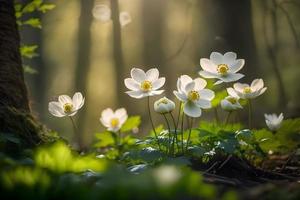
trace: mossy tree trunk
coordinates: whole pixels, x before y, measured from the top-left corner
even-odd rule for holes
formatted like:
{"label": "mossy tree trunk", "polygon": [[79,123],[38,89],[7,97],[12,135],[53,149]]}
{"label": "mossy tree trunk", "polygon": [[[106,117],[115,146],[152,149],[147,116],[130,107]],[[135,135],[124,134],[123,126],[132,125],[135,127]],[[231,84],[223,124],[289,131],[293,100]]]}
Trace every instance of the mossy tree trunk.
{"label": "mossy tree trunk", "polygon": [[0,133],[4,135],[12,134],[17,135],[22,139],[20,143],[32,146],[40,141],[40,137],[38,134],[40,128],[30,114],[30,109],[28,96],[26,86],[24,80],[24,76],[21,57],[19,47],[20,49],[20,38],[16,22],[14,6],[14,0],[0,0]]}

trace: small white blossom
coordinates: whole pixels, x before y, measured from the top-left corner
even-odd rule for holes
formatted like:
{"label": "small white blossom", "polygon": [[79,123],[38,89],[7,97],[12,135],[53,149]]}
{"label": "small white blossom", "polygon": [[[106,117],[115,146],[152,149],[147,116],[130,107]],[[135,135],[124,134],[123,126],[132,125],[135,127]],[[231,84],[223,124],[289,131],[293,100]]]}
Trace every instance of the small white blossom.
{"label": "small white blossom", "polygon": [[109,20],[110,22],[111,16],[111,11],[109,7],[110,6],[108,6],[104,4],[97,4],[99,5],[95,5],[92,11],[92,13],[95,19],[96,19],[104,23],[108,22]]}
{"label": "small white blossom", "polygon": [[279,113],[281,114],[278,116],[275,114],[265,114],[264,117],[265,115],[265,120],[266,124],[271,131],[277,131],[281,126],[281,124],[284,118],[283,113]]}
{"label": "small white blossom", "polygon": [[[262,79],[256,79],[252,81],[251,85],[247,84],[239,83],[235,83],[233,86],[233,88],[236,93],[240,98],[245,99],[252,99],[257,97],[264,93],[266,91],[267,87],[264,87],[264,83]],[[230,88],[228,89],[232,91],[232,88]]]}
{"label": "small white blossom", "polygon": [[204,79],[200,78],[193,79],[187,75],[182,75],[179,79],[178,77],[177,86],[177,91],[173,92],[176,97],[181,101],[185,103],[183,109],[185,114],[191,117],[200,117],[202,112],[201,109],[206,109],[211,108],[211,101],[215,96],[214,92],[212,90],[206,89],[205,88],[205,87],[207,83]]}
{"label": "small white blossom", "polygon": [[244,108],[240,105],[239,100],[240,98],[239,97],[236,93],[232,88],[227,88],[227,93],[230,95],[224,98],[226,99],[221,100],[221,108],[227,111],[232,111]]}
{"label": "small white blossom", "polygon": [[114,112],[111,108],[106,108],[108,109],[103,110],[101,114],[100,122],[106,127],[108,131],[116,132],[119,131],[122,126],[126,121],[128,117],[126,110],[127,109],[122,108],[118,109]]}
{"label": "small white blossom", "polygon": [[77,112],[84,104],[84,102],[85,100],[80,92],[78,92],[74,94],[73,98],[70,97],[66,95],[61,95],[58,97],[58,101],[55,101],[49,102],[48,109],[51,114],[57,117],[72,116],[74,116]]}
{"label": "small white blossom", "polygon": [[169,99],[165,97],[162,98],[158,100],[154,103],[154,110],[159,113],[162,114],[164,114],[172,112],[175,108],[175,103]]}
{"label": "small white blossom", "polygon": [[163,86],[165,82],[165,78],[163,77],[159,78],[159,72],[157,68],[153,68],[148,70],[146,73],[141,69],[137,68],[133,68],[131,71],[131,78],[126,78],[124,81],[126,87],[132,91],[127,91],[126,93],[130,96],[138,99],[149,96],[153,96],[162,94],[165,90],[157,90],[159,89]]}
{"label": "small white blossom", "polygon": [[132,20],[130,14],[127,12],[120,12],[119,18],[120,22],[120,25],[123,27],[129,24],[129,22],[130,24]]}
{"label": "small white blossom", "polygon": [[210,59],[204,58],[200,59],[200,64],[203,70],[202,69],[199,73],[202,77],[207,78],[211,78],[220,79],[214,85],[219,84],[225,82],[233,82],[238,80],[245,76],[244,75],[236,72],[241,70],[245,63],[245,59],[237,59],[237,57],[236,53],[232,52],[228,52],[223,55],[220,53],[216,52],[212,52],[210,56]]}

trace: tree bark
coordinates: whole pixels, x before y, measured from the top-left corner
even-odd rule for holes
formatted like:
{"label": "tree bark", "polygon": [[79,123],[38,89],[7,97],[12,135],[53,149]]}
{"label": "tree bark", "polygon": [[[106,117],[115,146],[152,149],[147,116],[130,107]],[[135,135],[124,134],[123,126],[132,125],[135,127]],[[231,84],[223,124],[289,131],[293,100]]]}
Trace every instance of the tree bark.
{"label": "tree bark", "polygon": [[[91,32],[90,30],[93,18],[91,12],[94,5],[94,0],[81,0],[81,12],[79,20],[78,44],[78,49],[77,62],[76,71],[75,84],[76,92],[78,91],[83,93],[83,95],[87,95],[87,79],[90,68],[90,63],[91,41]],[[86,114],[86,106],[84,106],[78,114],[77,124],[78,124],[77,142],[81,150],[84,145],[84,134]]]}
{"label": "tree bark", "polygon": [[115,79],[117,82],[117,92],[116,90],[117,100],[116,105],[122,106],[126,106],[126,102],[124,100],[125,95],[124,92],[124,78],[125,70],[123,53],[121,28],[119,17],[120,10],[119,9],[119,0],[110,0],[111,10],[111,17],[113,24],[113,28],[112,32],[113,38],[113,54],[115,73]]}
{"label": "tree bark", "polygon": [[0,0],[0,132],[4,134],[16,134],[22,138],[22,142],[29,144],[29,145],[36,144],[41,139],[38,135],[39,126],[30,114],[30,109],[26,86],[24,80],[24,76],[20,52],[20,38],[16,22],[16,20],[13,0]]}

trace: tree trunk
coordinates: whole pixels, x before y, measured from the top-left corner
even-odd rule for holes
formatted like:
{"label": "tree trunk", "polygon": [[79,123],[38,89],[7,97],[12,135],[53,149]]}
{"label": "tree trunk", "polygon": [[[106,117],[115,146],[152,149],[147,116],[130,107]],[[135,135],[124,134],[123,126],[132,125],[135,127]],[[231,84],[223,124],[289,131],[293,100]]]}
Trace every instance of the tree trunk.
{"label": "tree trunk", "polygon": [[[144,62],[146,69],[150,68],[155,67],[159,68],[160,72],[163,76],[167,76],[167,69],[164,63],[163,64],[163,59],[165,59],[165,56],[163,48],[163,39],[165,28],[164,30],[165,25],[166,9],[168,1],[155,0],[147,1],[149,0],[144,0],[142,4],[143,22],[142,26],[143,30],[144,50]],[[165,89],[166,95],[169,95],[171,90],[168,88],[168,84],[164,87]]]}
{"label": "tree trunk", "polygon": [[122,49],[122,42],[121,27],[119,19],[119,11],[120,13],[119,6],[119,0],[110,0],[111,10],[111,16],[113,24],[113,28],[112,32],[113,36],[113,56],[115,68],[115,78],[117,82],[117,86],[116,87],[117,89],[116,93],[117,97],[117,101],[116,104],[120,106],[126,106],[126,102],[124,100],[125,95],[124,90],[124,72],[125,68],[124,65],[124,61]]}
{"label": "tree trunk", "polygon": [[12,134],[17,135],[23,139],[22,142],[32,145],[40,141],[38,134],[40,128],[30,114],[29,100],[28,99],[27,91],[24,80],[24,76],[20,52],[20,38],[16,22],[14,6],[14,0],[0,0],[0,131],[4,134]]}
{"label": "tree trunk", "polygon": [[[94,0],[81,0],[81,12],[79,20],[78,44],[78,51],[77,60],[76,73],[75,84],[76,92],[78,91],[83,93],[83,95],[87,95],[87,79],[90,68],[90,63],[91,41],[91,33],[90,29],[93,18],[91,12],[94,5]],[[81,150],[84,144],[84,133],[86,114],[86,106],[84,106],[78,114],[78,121],[77,119],[78,129],[77,142]]]}

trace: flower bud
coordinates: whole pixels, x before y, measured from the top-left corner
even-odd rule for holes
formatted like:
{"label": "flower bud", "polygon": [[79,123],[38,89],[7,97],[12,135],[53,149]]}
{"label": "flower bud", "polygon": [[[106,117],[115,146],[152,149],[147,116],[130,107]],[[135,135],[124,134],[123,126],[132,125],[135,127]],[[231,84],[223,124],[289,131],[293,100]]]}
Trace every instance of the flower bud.
{"label": "flower bud", "polygon": [[164,114],[172,112],[175,108],[175,103],[169,99],[165,97],[162,98],[158,100],[154,103],[154,109],[157,113]]}

